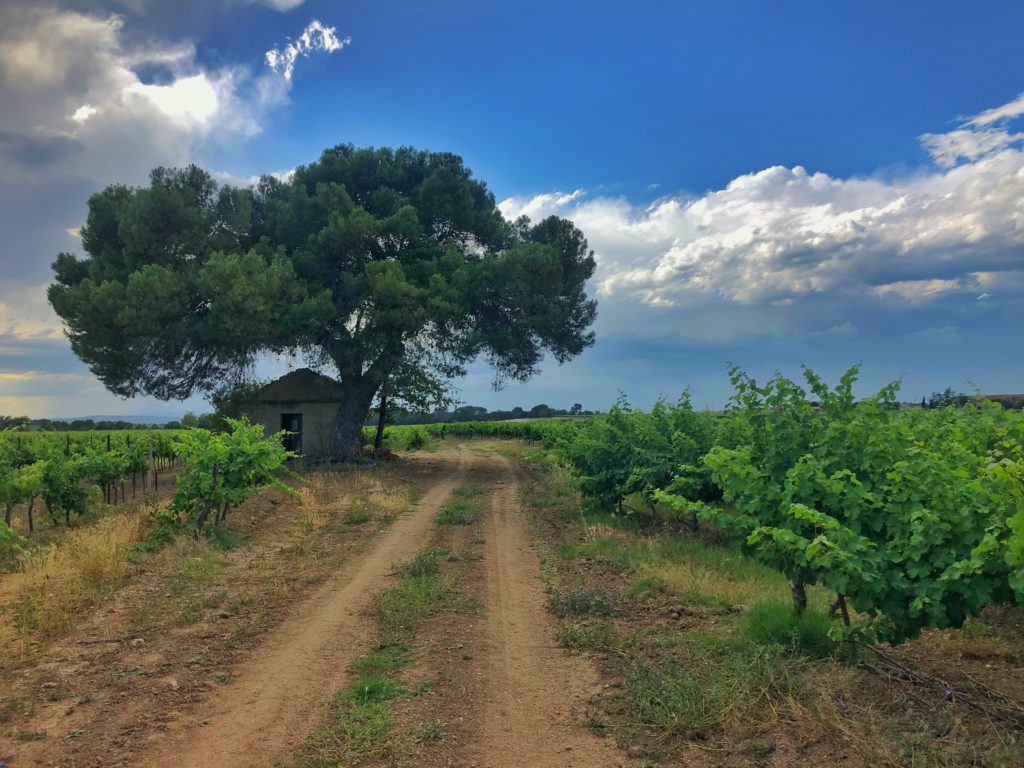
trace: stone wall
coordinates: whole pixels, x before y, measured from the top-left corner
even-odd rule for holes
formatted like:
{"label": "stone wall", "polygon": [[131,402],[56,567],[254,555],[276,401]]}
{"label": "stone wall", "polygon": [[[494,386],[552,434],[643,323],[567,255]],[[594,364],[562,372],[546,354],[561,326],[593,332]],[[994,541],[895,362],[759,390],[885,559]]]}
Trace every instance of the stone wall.
{"label": "stone wall", "polygon": [[314,402],[299,402],[281,403],[255,403],[248,412],[250,420],[263,426],[265,435],[270,435],[280,431],[282,413],[302,413],[303,429],[303,457],[315,459],[326,457],[329,452],[331,437],[338,409],[338,403]]}

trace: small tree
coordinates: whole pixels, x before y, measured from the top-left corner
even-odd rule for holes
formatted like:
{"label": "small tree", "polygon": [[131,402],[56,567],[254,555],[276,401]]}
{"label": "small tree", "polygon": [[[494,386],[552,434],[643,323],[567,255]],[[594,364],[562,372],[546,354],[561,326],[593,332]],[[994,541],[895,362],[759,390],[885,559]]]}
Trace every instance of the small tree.
{"label": "small tree", "polygon": [[72,513],[80,515],[85,513],[87,506],[87,493],[82,483],[84,466],[81,457],[67,455],[57,446],[47,452],[43,469],[43,497],[49,516],[56,523],[56,515],[64,513],[66,525],[70,525]]}
{"label": "small tree", "polygon": [[283,448],[280,434],[264,437],[262,426],[242,420],[227,419],[228,432],[215,433],[205,430],[188,430],[174,443],[175,450],[189,468],[179,479],[170,507],[170,515],[164,519],[173,526],[192,525],[198,538],[212,513],[215,517],[214,523],[224,519],[229,511],[266,486],[274,486],[290,492],[290,488],[278,479],[276,474],[293,454]]}

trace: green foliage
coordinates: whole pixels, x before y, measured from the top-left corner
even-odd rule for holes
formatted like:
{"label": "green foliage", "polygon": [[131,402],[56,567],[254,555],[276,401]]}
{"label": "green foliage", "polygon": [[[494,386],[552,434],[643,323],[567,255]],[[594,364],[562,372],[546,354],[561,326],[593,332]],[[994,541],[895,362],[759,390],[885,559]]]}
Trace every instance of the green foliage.
{"label": "green foliage", "polygon": [[556,437],[557,452],[567,462],[577,481],[581,493],[596,504],[621,506],[624,499],[635,494],[642,500],[651,516],[658,514],[655,506],[659,490],[669,488],[675,499],[687,499],[695,502],[716,500],[721,497],[701,459],[715,443],[718,430],[717,420],[712,414],[695,412],[687,393],[674,406],[658,400],[649,412],[634,411],[622,396],[607,413],[581,421],[559,441]]}
{"label": "green foliage", "polygon": [[1022,448],[1019,418],[989,403],[979,408],[903,412],[895,407],[896,384],[858,402],[852,395],[858,369],[852,368],[832,391],[812,370],[804,369],[808,388],[821,404],[814,408],[805,389],[779,375],[760,386],[736,368],[731,372],[736,391],[732,416],[748,439],[738,447],[715,446],[703,460],[723,492],[726,506],[701,505],[701,516],[709,523],[739,536],[751,556],[806,583],[821,583],[848,599],[853,609],[867,619],[866,625],[848,628],[895,642],[914,636],[924,627],[957,627],[988,604],[1019,597],[1020,574],[1013,561],[1013,512],[1020,509],[1019,478],[1013,469]]}
{"label": "green foliage", "polygon": [[227,419],[228,432],[218,433],[197,429],[187,431],[181,434],[175,445],[176,452],[187,464],[187,471],[178,478],[178,484],[169,508],[161,520],[161,526],[171,529],[194,526],[198,535],[212,511],[222,516],[264,487],[273,486],[292,493],[291,488],[278,479],[277,473],[292,455],[283,448],[279,434],[264,438],[262,426],[242,420]]}
{"label": "green foliage", "polygon": [[21,537],[3,521],[0,521],[0,567],[5,567],[14,561],[21,549]]}
{"label": "green foliage", "polygon": [[413,426],[403,430],[402,437],[403,449],[407,451],[414,451],[423,449],[429,446],[430,442],[429,436],[426,430],[421,427]]}
{"label": "green foliage", "polygon": [[87,494],[82,482],[85,476],[83,471],[87,461],[84,457],[67,457],[61,450],[51,450],[45,459],[43,470],[43,499],[51,516],[57,516],[63,513],[67,522],[72,514],[84,515],[87,505]]}

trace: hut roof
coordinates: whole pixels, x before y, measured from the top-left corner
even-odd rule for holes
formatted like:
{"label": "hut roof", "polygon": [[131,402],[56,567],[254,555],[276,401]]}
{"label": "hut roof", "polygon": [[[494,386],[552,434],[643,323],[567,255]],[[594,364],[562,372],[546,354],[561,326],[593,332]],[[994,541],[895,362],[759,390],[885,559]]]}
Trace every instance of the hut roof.
{"label": "hut roof", "polygon": [[330,377],[307,368],[302,368],[291,372],[269,383],[257,391],[252,400],[257,403],[280,403],[319,402],[338,403],[342,397],[342,387],[338,381]]}

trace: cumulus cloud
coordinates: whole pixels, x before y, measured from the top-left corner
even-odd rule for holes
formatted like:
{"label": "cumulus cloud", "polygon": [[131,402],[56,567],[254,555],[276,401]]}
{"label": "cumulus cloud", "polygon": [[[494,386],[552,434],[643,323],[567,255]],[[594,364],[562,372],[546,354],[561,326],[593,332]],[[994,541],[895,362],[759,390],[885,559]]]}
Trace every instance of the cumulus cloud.
{"label": "cumulus cloud", "polygon": [[[506,216],[558,214],[572,219],[585,231],[598,259],[596,291],[607,300],[641,302],[652,307],[702,307],[713,301],[733,306],[776,308],[778,316],[794,317],[793,308],[816,297],[853,312],[882,303],[912,306],[963,296],[975,304],[980,294],[1024,297],[1019,284],[1024,251],[1024,151],[1001,140],[967,156],[972,159],[950,167],[943,163],[900,178],[839,178],[794,167],[775,166],[736,178],[725,187],[699,196],[669,196],[644,207],[620,198],[554,193],[502,201],[501,207]],[[953,132],[984,143],[993,126],[1024,113],[1024,101],[1020,100],[980,114]]]}
{"label": "cumulus cloud", "polygon": [[28,266],[27,280],[42,279],[54,246],[66,247],[62,234],[80,224],[86,194],[112,182],[137,183],[156,165],[179,165],[204,159],[221,147],[259,133],[268,111],[286,106],[296,59],[316,48],[332,52],[342,46],[334,30],[316,22],[301,35],[290,64],[281,73],[261,60],[212,66],[203,62],[192,43],[128,34],[128,18],[115,14],[104,16],[31,4],[13,4],[0,8],[0,103],[6,105],[0,129],[0,197],[17,202],[0,210],[0,224],[5,232],[21,229],[26,209],[36,210],[37,247],[45,257],[27,262],[14,243],[0,255],[0,266],[9,277],[18,274],[15,264]]}
{"label": "cumulus cloud", "polygon": [[89,119],[98,112],[98,109],[89,104],[84,104],[75,111],[71,116],[72,121],[80,124],[84,124]]}
{"label": "cumulus cloud", "polygon": [[[190,40],[167,39],[159,33],[167,8],[149,0],[119,5],[124,14],[75,9],[96,7],[96,3],[70,2],[59,7],[23,0],[0,4],[0,204],[0,229],[4,234],[4,247],[0,251],[0,370],[85,370],[68,348],[60,323],[45,300],[45,286],[51,277],[49,265],[57,252],[80,249],[79,233],[88,196],[110,183],[141,184],[154,166],[206,165],[225,150],[260,132],[270,112],[288,106],[293,79],[269,66],[257,53],[251,60],[209,62]],[[299,2],[280,0],[269,4],[281,11],[299,6]],[[0,388],[0,400],[11,395],[10,386]],[[96,398],[110,401],[97,383]],[[77,397],[82,390],[78,385],[66,392]],[[324,41],[337,38],[332,28]]]}
{"label": "cumulus cloud", "polygon": [[270,68],[279,73],[287,80],[291,80],[296,62],[301,57],[308,57],[315,52],[332,53],[351,43],[351,37],[339,38],[334,27],[326,27],[318,20],[313,20],[303,31],[297,39],[280,48],[276,47],[266,52],[265,61]]}
{"label": "cumulus cloud", "polygon": [[258,2],[272,9],[283,12],[292,10],[302,5],[306,0],[257,0]]}

